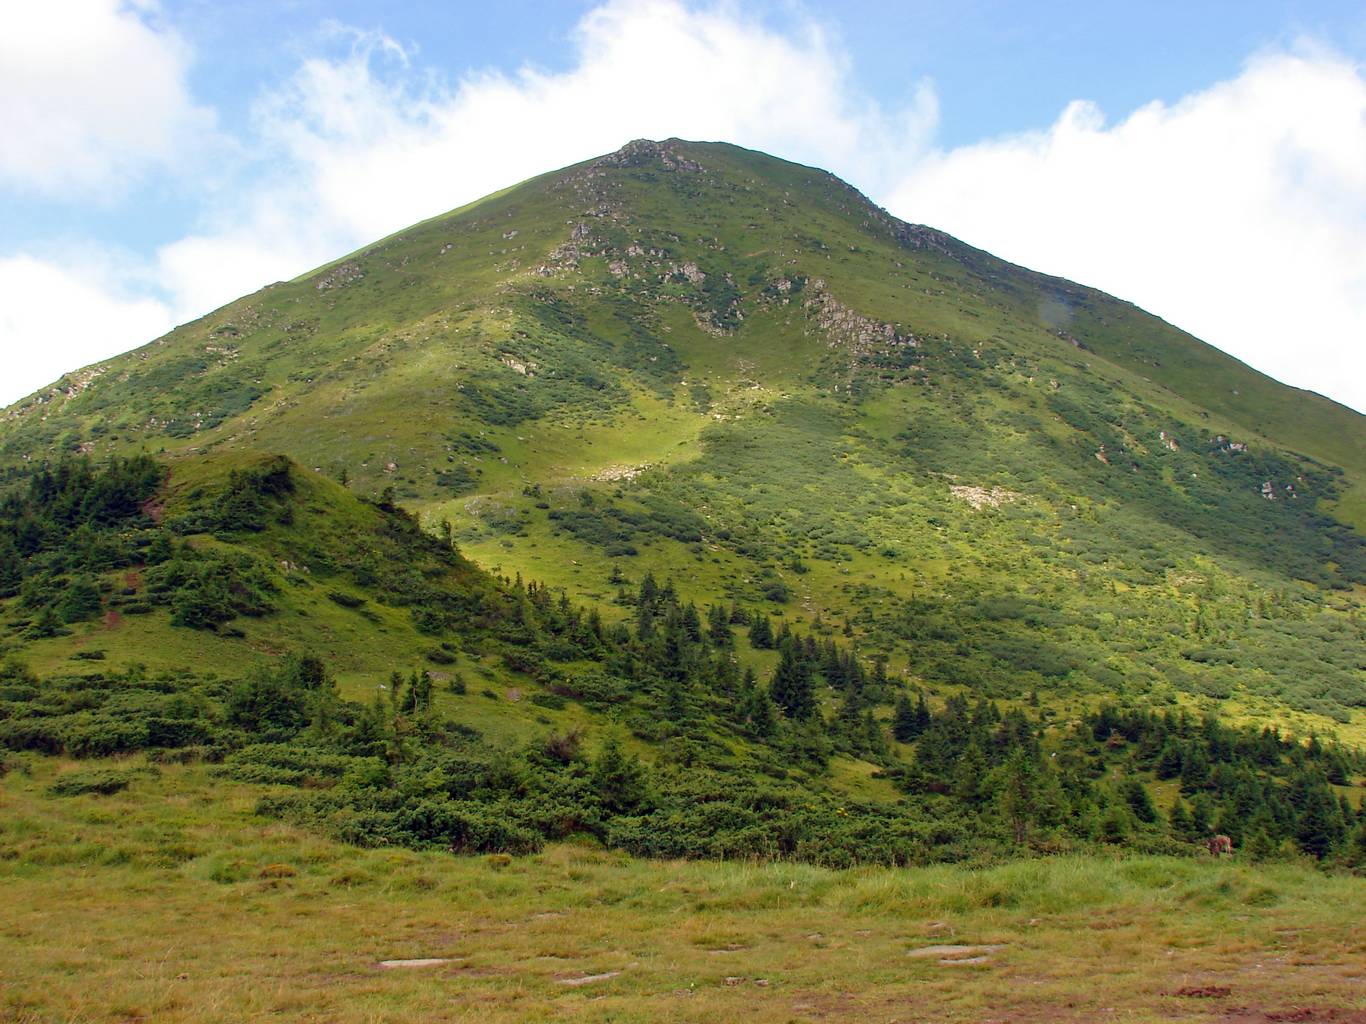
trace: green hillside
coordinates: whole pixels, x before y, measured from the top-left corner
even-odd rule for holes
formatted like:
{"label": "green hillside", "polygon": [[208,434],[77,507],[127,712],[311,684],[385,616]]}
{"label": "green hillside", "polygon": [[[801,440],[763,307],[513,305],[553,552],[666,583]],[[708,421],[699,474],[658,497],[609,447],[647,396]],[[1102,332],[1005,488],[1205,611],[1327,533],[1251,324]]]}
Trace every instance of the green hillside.
{"label": "green hillside", "polygon": [[[897,702],[922,691],[937,710],[959,700],[982,715],[1023,714],[1055,741],[1106,704],[1175,714],[1361,743],[1366,737],[1366,642],[1361,625],[1366,539],[1344,519],[1365,477],[1360,415],[1273,383],[1125,302],[1001,262],[934,230],[898,222],[831,175],[727,145],[636,142],[611,155],[529,181],[234,303],[135,352],[79,372],[4,413],[0,452],[11,491],[1,643],[40,676],[96,664],[104,672],[232,673],[303,651],[320,658],[345,697],[362,701],[414,666],[508,698],[458,701],[454,718],[521,743],[544,727],[596,730],[610,719],[644,753],[682,745],[684,762],[736,729],[705,761],[723,770],[735,756],[810,767],[835,792],[891,800],[932,757],[890,738]],[[526,602],[526,587],[598,623],[596,641],[650,650],[646,663],[607,653],[610,699],[553,686],[584,651],[535,648],[478,618]],[[761,736],[733,709],[747,668],[762,696],[796,663],[812,681],[812,709],[780,739]],[[126,510],[155,522],[108,521],[71,496],[93,487],[148,491]],[[444,552],[454,589],[434,587],[428,542]],[[643,680],[654,690],[630,713],[615,704]],[[708,646],[706,615],[740,641]],[[655,621],[667,623],[668,658],[652,648]],[[245,501],[247,523],[214,518]],[[749,642],[760,618],[777,641]],[[107,544],[84,534],[134,529]]]}
{"label": "green hillside", "polygon": [[1104,695],[1219,707],[1223,714],[1366,737],[1360,607],[1366,560],[1359,520],[1366,428],[1353,411],[1279,385],[1122,301],[1004,263],[933,230],[897,222],[828,174],[725,145],[635,142],[606,157],[547,175],[401,233],[295,281],[270,286],[130,354],[81,371],[3,414],[0,458],[17,481],[34,462],[66,452],[156,454],[176,462],[204,453],[279,452],[365,496],[387,488],[433,532],[446,519],[462,552],[489,570],[547,581],[614,618],[617,579],[671,578],[686,599],[760,606],[803,630],[838,625],[863,652],[918,680],[964,685],[989,697]]}

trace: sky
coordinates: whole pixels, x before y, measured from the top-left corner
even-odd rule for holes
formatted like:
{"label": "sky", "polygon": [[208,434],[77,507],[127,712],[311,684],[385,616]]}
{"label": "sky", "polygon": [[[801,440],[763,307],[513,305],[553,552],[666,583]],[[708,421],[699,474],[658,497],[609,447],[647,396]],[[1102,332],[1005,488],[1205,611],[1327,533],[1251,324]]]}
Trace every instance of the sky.
{"label": "sky", "polygon": [[0,404],[14,401],[79,367],[144,343],[247,292],[299,274],[389,233],[535,174],[600,154],[636,137],[723,140],[830,169],[906,220],[933,225],[1014,262],[1096,286],[1135,303],[1275,377],[1366,412],[1366,6],[1358,3],[1237,2],[1112,4],[821,0],[597,0],[378,3],[353,0],[51,0],[0,5]]}

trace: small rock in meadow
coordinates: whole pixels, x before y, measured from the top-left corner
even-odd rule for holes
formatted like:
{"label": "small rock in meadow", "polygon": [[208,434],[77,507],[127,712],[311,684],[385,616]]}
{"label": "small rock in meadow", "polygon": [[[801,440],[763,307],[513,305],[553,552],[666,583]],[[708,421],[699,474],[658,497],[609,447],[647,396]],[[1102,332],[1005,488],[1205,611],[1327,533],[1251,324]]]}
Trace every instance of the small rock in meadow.
{"label": "small rock in meadow", "polygon": [[413,959],[397,959],[380,961],[378,966],[385,969],[422,968],[457,962],[457,958],[417,958]]}
{"label": "small rock in meadow", "polygon": [[568,986],[575,987],[611,979],[620,975],[621,971],[612,971],[602,973],[570,978],[566,978],[558,979],[559,983]]}

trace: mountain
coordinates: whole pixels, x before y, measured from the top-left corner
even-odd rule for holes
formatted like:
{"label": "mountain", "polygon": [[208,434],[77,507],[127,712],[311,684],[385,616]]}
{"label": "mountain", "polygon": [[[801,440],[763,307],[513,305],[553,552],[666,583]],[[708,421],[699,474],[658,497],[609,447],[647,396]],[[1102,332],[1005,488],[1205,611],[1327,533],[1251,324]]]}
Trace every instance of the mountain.
{"label": "mountain", "polygon": [[[956,860],[1108,842],[1178,852],[1216,827],[1243,842],[1344,859],[1357,823],[1365,730],[1366,419],[1325,399],[1281,386],[1126,302],[999,261],[934,229],[900,222],[831,175],[732,146],[649,141],[534,179],[233,303],[136,351],[72,374],[0,416],[0,748],[70,756],[187,759],[262,790],[261,811],[353,842],[519,852],[574,835],[643,855],[786,856],[832,864]],[[71,786],[126,788],[131,778],[112,767]]]}
{"label": "mountain", "polygon": [[899,222],[832,175],[729,145],[634,141],[616,153],[540,177],[409,229],[296,280],[267,287],[129,354],[82,370],[3,412],[0,459],[11,479],[63,452],[153,453],[174,465],[205,453],[278,452],[370,496],[386,488],[432,530],[446,520],[465,554],[494,571],[547,581],[610,613],[618,578],[671,577],[687,599],[761,605],[795,624],[844,623],[861,648],[923,679],[972,685],[1003,698],[1032,690],[1216,698],[1237,714],[1272,716],[1287,706],[1362,731],[1360,604],[1366,565],[1361,529],[1366,479],[1366,419],[1332,401],[1282,386],[1124,301],[1002,262],[933,229]]}

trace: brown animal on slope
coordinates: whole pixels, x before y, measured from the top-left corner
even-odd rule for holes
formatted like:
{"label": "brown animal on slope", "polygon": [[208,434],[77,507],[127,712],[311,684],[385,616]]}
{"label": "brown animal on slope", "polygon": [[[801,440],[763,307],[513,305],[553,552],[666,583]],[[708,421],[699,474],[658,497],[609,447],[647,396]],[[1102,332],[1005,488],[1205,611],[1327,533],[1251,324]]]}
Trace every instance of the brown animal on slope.
{"label": "brown animal on slope", "polygon": [[1230,837],[1226,835],[1215,835],[1207,840],[1207,848],[1212,856],[1219,857],[1225,854],[1232,855],[1233,851],[1233,846]]}

